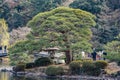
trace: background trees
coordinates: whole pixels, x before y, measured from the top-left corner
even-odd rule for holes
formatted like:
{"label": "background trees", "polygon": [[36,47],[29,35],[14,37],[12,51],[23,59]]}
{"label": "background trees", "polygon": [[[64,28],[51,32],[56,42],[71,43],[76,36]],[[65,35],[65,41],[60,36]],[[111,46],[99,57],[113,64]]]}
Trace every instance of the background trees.
{"label": "background trees", "polygon": [[28,21],[34,16],[40,12],[48,11],[57,7],[62,4],[65,0],[16,0],[18,1],[12,0],[0,0],[0,18],[4,18],[7,22],[9,26],[10,31],[11,29],[25,26]]}
{"label": "background trees", "polygon": [[[120,18],[119,17],[117,14],[119,14],[119,3],[120,1],[119,0],[113,1],[115,0],[75,0],[74,2],[70,4],[70,7],[77,8],[90,12],[96,15],[97,17],[96,23],[97,23],[96,27],[92,28],[93,36],[92,40],[91,40],[94,47],[98,48],[102,48],[103,46],[104,45],[108,43],[109,42],[110,42],[115,39],[115,35],[116,36],[119,34],[120,30],[120,29],[117,28],[119,24],[118,22]],[[116,17],[118,18],[115,18]]]}
{"label": "background trees", "polygon": [[75,0],[74,2],[70,4],[70,7],[77,8],[90,12],[94,14],[97,14],[101,12],[102,8],[103,4],[102,6],[104,0]]}
{"label": "background trees", "polygon": [[120,0],[115,0],[117,1],[111,0],[107,0],[107,4],[111,9],[116,10],[114,9],[119,9],[120,8],[120,4],[119,6],[120,3]]}
{"label": "background trees", "polygon": [[97,48],[95,49],[100,48],[101,48],[105,41],[106,44],[107,40],[104,38],[100,36],[104,36],[102,35],[104,32],[103,28],[102,24],[103,26],[102,21],[104,20],[101,19],[101,15],[100,15],[103,10],[103,8],[104,6],[102,5],[106,5],[104,3],[106,2],[103,0],[75,0],[74,2],[70,4],[70,7],[75,8],[81,9],[89,12],[95,15],[96,15],[97,19],[96,20],[96,25],[97,23],[96,27],[91,28],[93,33],[92,40],[91,40],[93,47]]}
{"label": "background trees", "polygon": [[22,41],[23,39],[23,41],[27,39],[26,36],[30,33],[31,29],[27,27],[20,27],[16,29],[11,29],[13,30],[9,33],[10,37],[10,41],[9,39],[10,46],[11,45],[18,41]]}
{"label": "background trees", "polygon": [[6,23],[4,19],[0,19],[0,46],[8,46],[9,42],[9,37],[8,28]]}
{"label": "background trees", "polygon": [[105,49],[107,53],[108,53],[107,58],[108,59],[111,61],[114,61],[118,63],[119,66],[120,64],[120,40],[116,40],[108,43],[106,43],[108,44],[104,46]]}

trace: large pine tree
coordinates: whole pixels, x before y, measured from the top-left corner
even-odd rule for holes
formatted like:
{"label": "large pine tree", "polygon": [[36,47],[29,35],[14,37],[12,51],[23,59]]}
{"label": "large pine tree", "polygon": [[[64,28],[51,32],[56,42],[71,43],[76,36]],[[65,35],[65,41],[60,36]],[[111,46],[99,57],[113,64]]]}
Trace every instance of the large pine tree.
{"label": "large pine tree", "polygon": [[47,45],[43,46],[46,47],[54,47],[56,46],[61,48],[66,54],[67,63],[69,63],[71,60],[71,52],[77,50],[90,50],[91,46],[91,44],[89,42],[91,38],[92,33],[90,29],[90,27],[95,26],[95,21],[94,23],[95,16],[87,12],[77,9],[68,8],[64,7],[60,7],[48,12],[41,13],[37,15],[30,21],[29,20],[28,26],[32,28],[32,32],[31,35],[35,37],[31,40],[40,41],[39,39],[46,41]]}

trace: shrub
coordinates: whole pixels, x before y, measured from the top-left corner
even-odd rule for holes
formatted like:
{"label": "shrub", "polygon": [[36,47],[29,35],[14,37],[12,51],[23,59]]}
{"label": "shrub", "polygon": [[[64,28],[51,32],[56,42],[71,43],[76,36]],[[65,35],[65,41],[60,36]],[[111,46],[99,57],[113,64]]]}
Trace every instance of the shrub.
{"label": "shrub", "polygon": [[82,68],[81,64],[82,66],[82,61],[72,61],[69,65],[69,67],[72,75],[73,74],[80,74],[81,72],[81,66]]}
{"label": "shrub", "polygon": [[56,70],[57,75],[63,75],[64,74],[64,70],[63,67],[59,66],[58,68],[57,66],[57,72]]}
{"label": "shrub", "polygon": [[56,70],[57,70],[55,66],[48,66],[46,70],[46,74],[49,76],[56,76],[57,75]]}
{"label": "shrub", "polygon": [[48,66],[46,70],[46,74],[49,76],[53,76],[60,75],[64,74],[64,70],[63,67],[50,66]]}
{"label": "shrub", "polygon": [[35,67],[35,63],[26,63],[26,69],[33,68]]}
{"label": "shrub", "polygon": [[100,69],[105,69],[107,67],[108,63],[107,62],[103,60],[100,60],[95,62],[95,66]]}
{"label": "shrub", "polygon": [[109,53],[106,57],[108,59],[112,62],[117,62],[117,63],[120,67],[120,54],[118,53],[113,52]]}
{"label": "shrub", "polygon": [[51,64],[53,64],[53,62],[50,58],[44,57],[43,58],[39,58],[36,60],[35,61],[35,66],[39,67],[40,66],[47,66]]}
{"label": "shrub", "polygon": [[118,61],[120,56],[118,53],[116,53],[112,52],[114,53],[110,53],[105,57],[111,61]]}
{"label": "shrub", "polygon": [[102,71],[98,68],[96,68],[96,65],[91,61],[83,61],[83,66],[82,67],[84,75],[85,74],[94,76],[98,76],[101,72]]}
{"label": "shrub", "polygon": [[25,64],[18,64],[17,66],[13,67],[13,71],[17,72],[20,71],[25,71],[25,66],[26,68]]}

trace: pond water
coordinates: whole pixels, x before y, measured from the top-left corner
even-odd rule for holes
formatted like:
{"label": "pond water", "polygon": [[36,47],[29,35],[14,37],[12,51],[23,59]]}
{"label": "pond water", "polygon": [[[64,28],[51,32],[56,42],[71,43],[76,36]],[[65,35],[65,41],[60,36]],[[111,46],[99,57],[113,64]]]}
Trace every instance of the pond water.
{"label": "pond water", "polygon": [[41,77],[29,78],[30,77],[26,78],[25,76],[20,77],[16,76],[13,76],[12,73],[8,72],[0,72],[0,80],[79,80],[77,79],[65,79],[53,78],[49,78]]}
{"label": "pond water", "polygon": [[[52,78],[50,77],[51,78],[46,77],[48,78],[44,77],[30,77],[20,76],[16,76],[10,72],[2,72],[1,69],[13,70],[12,69],[12,67],[8,64],[10,63],[0,63],[0,80],[87,80],[85,79],[78,79],[72,78],[74,79],[70,79],[66,78],[68,79],[64,78]],[[91,80],[90,78],[89,80]],[[93,80],[93,79],[92,78],[92,80]]]}
{"label": "pond water", "polygon": [[[46,78],[46,77],[28,77],[27,78],[25,76],[20,77],[20,76],[16,76],[11,73],[11,72],[1,72],[1,69],[7,69],[7,70],[11,70],[13,68],[9,66],[8,64],[3,64],[4,63],[0,64],[0,80],[76,80],[76,79],[60,79],[60,78]],[[77,80],[78,80],[78,79]]]}

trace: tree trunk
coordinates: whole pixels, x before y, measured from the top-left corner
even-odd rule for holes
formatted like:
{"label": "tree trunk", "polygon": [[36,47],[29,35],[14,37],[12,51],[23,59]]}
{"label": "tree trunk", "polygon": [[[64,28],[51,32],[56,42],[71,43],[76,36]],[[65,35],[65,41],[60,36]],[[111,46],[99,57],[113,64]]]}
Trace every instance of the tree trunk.
{"label": "tree trunk", "polygon": [[72,61],[72,57],[70,47],[70,43],[68,35],[68,33],[64,31],[62,33],[64,38],[63,41],[65,42],[65,46],[66,50],[65,49],[66,60],[66,64],[68,64]]}
{"label": "tree trunk", "polygon": [[66,64],[69,64],[72,60],[72,56],[70,50],[66,50],[65,52],[66,58]]}

